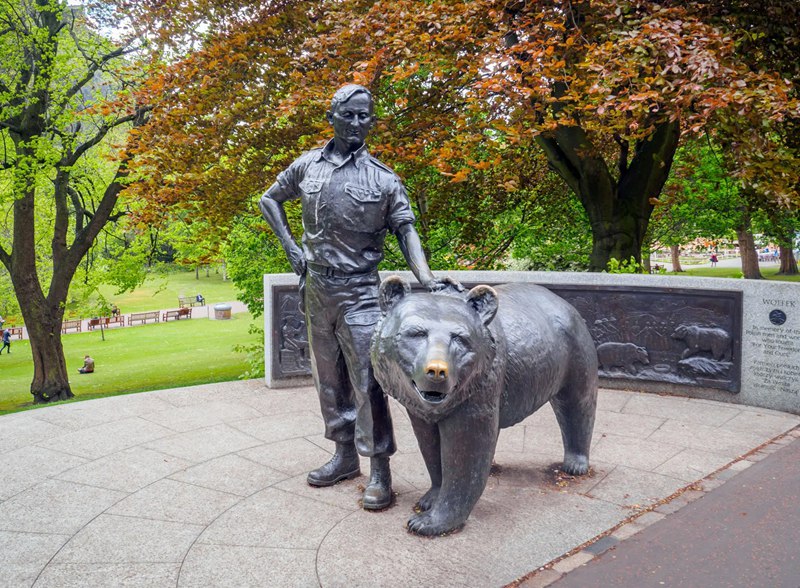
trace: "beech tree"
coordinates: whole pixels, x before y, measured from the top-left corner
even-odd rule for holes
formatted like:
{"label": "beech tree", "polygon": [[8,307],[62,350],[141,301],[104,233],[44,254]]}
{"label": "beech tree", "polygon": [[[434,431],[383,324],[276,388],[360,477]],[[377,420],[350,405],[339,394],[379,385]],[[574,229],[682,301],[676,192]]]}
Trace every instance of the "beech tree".
{"label": "beech tree", "polygon": [[[112,43],[98,34],[95,27],[108,27],[109,22],[94,20],[93,15],[114,17],[110,11],[92,13],[80,8],[69,8],[65,0],[19,0],[0,4],[0,138],[3,148],[0,164],[0,199],[10,210],[5,235],[0,241],[0,259],[9,273],[30,338],[34,370],[31,391],[35,403],[72,398],[61,340],[61,325],[69,286],[78,266],[105,224],[124,213],[116,206],[128,174],[127,159],[119,144],[123,139],[122,130],[142,124],[145,110],[128,93],[142,72],[130,62],[136,43]],[[80,179],[86,172],[85,159],[90,155],[118,159],[104,174],[102,189],[87,191]]]}
{"label": "beech tree", "polygon": [[[423,239],[437,235],[435,211],[460,211],[446,218],[467,219],[469,215],[490,209],[497,217],[519,205],[543,176],[531,173],[542,154],[586,210],[594,237],[589,269],[604,270],[610,258],[638,260],[651,213],[666,180],[682,133],[697,134],[721,115],[769,128],[797,110],[793,86],[773,70],[749,68],[738,54],[735,24],[711,15],[693,3],[653,1],[546,1],[354,0],[347,2],[254,2],[236,10],[220,0],[159,1],[157,17],[141,15],[164,43],[206,30],[196,41],[199,50],[174,61],[150,90],[162,101],[153,118],[158,120],[140,146],[143,166],[153,180],[137,188],[161,217],[164,207],[196,205],[201,213],[222,222],[247,205],[299,151],[318,144],[324,135],[324,113],[334,87],[353,80],[374,90],[380,120],[370,140],[371,149],[405,178],[420,211]],[[467,253],[486,236],[472,231],[461,235]],[[494,232],[489,214],[475,225]]]}

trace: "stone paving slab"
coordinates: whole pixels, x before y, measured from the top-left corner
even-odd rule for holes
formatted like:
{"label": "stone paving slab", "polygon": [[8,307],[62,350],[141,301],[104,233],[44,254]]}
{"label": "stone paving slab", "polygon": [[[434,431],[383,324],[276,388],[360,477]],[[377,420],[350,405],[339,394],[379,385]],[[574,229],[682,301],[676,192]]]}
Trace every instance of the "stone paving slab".
{"label": "stone paving slab", "polygon": [[[433,539],[408,535],[403,526],[430,482],[405,413],[392,402],[398,450],[392,461],[396,503],[379,514],[361,510],[358,500],[367,478],[363,475],[330,488],[310,488],[305,482],[305,473],[327,460],[334,446],[322,437],[323,426],[314,389],[270,390],[256,380],[205,385],[52,406],[0,418],[0,586],[325,586],[412,586],[431,584],[454,586],[501,586],[527,576],[526,586],[544,585],[559,573],[550,567],[537,576],[530,573],[571,552],[578,554],[558,562],[559,569],[576,565],[644,529],[646,525],[690,503],[694,495],[728,482],[765,453],[751,451],[799,425],[800,416],[710,401],[609,390],[601,391],[593,446],[591,474],[580,479],[557,474],[562,454],[560,434],[551,410],[547,407],[500,435],[494,469],[486,489],[462,532]],[[615,528],[612,538],[576,549]],[[368,474],[368,460],[363,459],[362,472]],[[644,511],[634,522],[619,525]]]}

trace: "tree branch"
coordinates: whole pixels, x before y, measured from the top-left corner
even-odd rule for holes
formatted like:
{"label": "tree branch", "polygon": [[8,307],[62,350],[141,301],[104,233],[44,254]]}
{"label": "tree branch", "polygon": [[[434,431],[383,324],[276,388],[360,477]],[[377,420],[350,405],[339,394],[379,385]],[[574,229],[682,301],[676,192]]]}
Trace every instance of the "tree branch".
{"label": "tree branch", "polygon": [[620,148],[620,152],[618,160],[618,169],[620,178],[624,175],[628,168],[628,161],[630,145],[628,141],[622,138],[619,134],[615,133],[613,138]]}
{"label": "tree branch", "polygon": [[134,121],[145,113],[150,110],[150,107],[142,107],[134,112],[118,119],[109,124],[102,124],[95,135],[80,145],[71,153],[64,156],[57,166],[62,167],[68,167],[74,165],[86,151],[98,144],[107,134],[112,129],[125,123]]}
{"label": "tree branch", "polygon": [[579,171],[570,161],[555,138],[547,137],[543,135],[538,135],[535,139],[537,144],[543,149],[547,158],[551,168],[563,179],[577,195],[580,189],[580,178]]}
{"label": "tree branch", "polygon": [[68,100],[83,88],[105,64],[114,59],[121,56],[134,51],[134,49],[127,51],[125,47],[121,47],[103,56],[99,60],[95,60],[85,54],[73,32],[72,35],[79,50],[83,55],[87,62],[91,63],[84,77],[77,81],[65,94],[65,101]]}
{"label": "tree branch", "polygon": [[677,148],[680,136],[680,125],[678,121],[666,121],[657,125],[654,133],[647,138],[637,142],[634,155],[626,172],[620,179],[620,196],[624,198],[628,195],[644,194],[645,198],[641,199],[643,208],[638,212],[645,218],[648,216],[653,207],[649,200],[658,196],[669,174],[675,152]]}

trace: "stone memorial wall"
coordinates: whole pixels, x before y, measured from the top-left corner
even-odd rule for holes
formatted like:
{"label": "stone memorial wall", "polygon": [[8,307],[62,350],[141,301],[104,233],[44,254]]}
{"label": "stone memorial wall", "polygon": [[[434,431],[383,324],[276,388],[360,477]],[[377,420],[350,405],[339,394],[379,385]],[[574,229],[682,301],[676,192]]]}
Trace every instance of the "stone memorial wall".
{"label": "stone memorial wall", "polygon": [[[670,393],[770,408],[800,414],[800,284],[781,282],[671,276],[553,272],[435,272],[454,277],[466,285],[489,284],[518,281],[533,282],[549,288],[574,305],[585,319],[596,344],[600,365],[601,385],[606,387]],[[310,361],[303,317],[298,308],[297,277],[289,274],[265,275],[265,380],[270,388],[310,384]],[[414,283],[411,272],[393,272]]]}

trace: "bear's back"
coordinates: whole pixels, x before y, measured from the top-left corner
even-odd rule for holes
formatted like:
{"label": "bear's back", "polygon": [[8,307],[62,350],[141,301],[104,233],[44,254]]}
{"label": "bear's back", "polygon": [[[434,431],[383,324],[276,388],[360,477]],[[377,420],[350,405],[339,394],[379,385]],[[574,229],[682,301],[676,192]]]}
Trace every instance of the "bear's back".
{"label": "bear's back", "polygon": [[565,384],[576,361],[581,363],[587,360],[596,364],[596,353],[594,345],[583,320],[574,308],[565,301],[545,288],[533,284],[511,283],[495,287],[498,294],[498,313],[490,327],[496,338],[503,338],[506,360],[504,382],[500,404],[500,427],[504,428],[520,422],[550,400]]}

